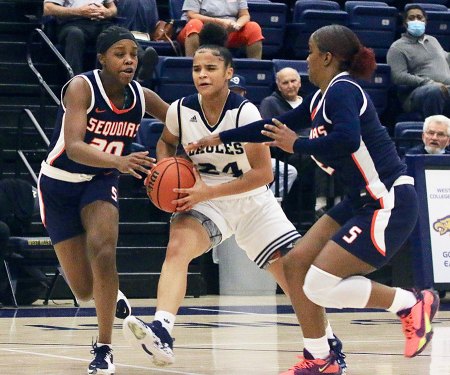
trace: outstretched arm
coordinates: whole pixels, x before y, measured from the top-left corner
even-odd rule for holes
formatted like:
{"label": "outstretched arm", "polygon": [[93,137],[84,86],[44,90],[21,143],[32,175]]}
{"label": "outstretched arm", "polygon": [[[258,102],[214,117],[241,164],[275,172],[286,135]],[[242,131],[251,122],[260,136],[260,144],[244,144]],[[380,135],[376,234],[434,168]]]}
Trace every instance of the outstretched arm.
{"label": "outstretched arm", "polygon": [[[191,151],[201,147],[210,146],[214,146],[222,143],[239,142],[253,142],[255,143],[270,142],[271,138],[267,136],[267,134],[262,133],[265,129],[265,125],[268,124],[273,125],[273,119],[263,119],[238,128],[229,130],[203,138],[185,147],[187,151]],[[309,127],[310,123],[308,106],[302,103],[301,105],[294,109],[276,117],[276,119],[291,129],[300,129]]]}

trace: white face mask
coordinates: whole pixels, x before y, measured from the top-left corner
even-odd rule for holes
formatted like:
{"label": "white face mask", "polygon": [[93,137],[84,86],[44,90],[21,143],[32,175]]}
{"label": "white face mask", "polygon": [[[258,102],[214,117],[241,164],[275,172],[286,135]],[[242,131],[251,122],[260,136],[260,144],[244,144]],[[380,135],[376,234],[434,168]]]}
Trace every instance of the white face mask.
{"label": "white face mask", "polygon": [[413,20],[415,21],[408,21],[407,24],[407,29],[408,33],[415,37],[419,37],[423,35],[425,32],[425,22],[417,20]]}

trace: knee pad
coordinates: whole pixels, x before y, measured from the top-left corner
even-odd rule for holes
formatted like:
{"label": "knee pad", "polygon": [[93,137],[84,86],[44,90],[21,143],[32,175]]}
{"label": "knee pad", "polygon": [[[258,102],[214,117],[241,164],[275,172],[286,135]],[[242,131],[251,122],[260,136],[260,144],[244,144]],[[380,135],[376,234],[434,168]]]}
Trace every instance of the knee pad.
{"label": "knee pad", "polygon": [[305,278],[305,283],[303,288],[306,295],[311,301],[321,306],[341,309],[344,308],[365,308],[371,294],[372,285],[370,280],[362,276],[353,276],[343,279],[322,270],[314,266],[311,266]]}
{"label": "knee pad", "polygon": [[333,288],[341,282],[342,278],[333,275],[320,269],[312,264],[306,275],[304,284],[303,289],[305,294],[309,300],[316,304],[320,306],[327,307],[335,307],[333,302],[334,296],[333,298],[332,292]]}

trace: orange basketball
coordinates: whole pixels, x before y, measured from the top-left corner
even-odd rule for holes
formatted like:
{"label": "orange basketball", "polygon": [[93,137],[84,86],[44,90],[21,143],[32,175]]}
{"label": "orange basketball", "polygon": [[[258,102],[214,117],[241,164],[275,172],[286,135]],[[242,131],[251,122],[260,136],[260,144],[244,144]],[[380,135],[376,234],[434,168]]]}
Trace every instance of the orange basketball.
{"label": "orange basketball", "polygon": [[183,194],[173,192],[173,188],[189,188],[193,186],[195,182],[192,163],[183,158],[177,157],[169,157],[161,160],[150,170],[144,182],[148,196],[154,205],[160,209],[167,212],[175,212],[177,207],[172,202],[172,201],[183,197]]}

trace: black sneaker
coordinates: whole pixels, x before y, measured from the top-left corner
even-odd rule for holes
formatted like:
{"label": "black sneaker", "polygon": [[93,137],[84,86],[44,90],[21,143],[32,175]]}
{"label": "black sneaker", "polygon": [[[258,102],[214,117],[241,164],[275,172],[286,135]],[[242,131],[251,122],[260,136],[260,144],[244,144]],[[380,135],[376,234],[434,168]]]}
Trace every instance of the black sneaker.
{"label": "black sneaker", "polygon": [[117,299],[115,316],[119,319],[124,319],[128,316],[131,315],[131,307],[125,295],[124,295],[119,289]]}
{"label": "black sneaker", "polygon": [[145,354],[152,356],[153,363],[158,366],[163,366],[173,364],[175,360],[173,349],[173,339],[168,332],[159,321],[154,321],[150,324],[146,324],[141,320],[134,316],[128,316],[123,323],[123,328],[124,336],[133,347],[144,350]]}
{"label": "black sneaker", "polygon": [[93,343],[91,352],[94,356],[94,358],[88,367],[88,374],[107,375],[113,375],[115,372],[115,366],[113,363],[113,356],[111,347],[108,345],[97,346],[97,343]]}
{"label": "black sneaker", "polygon": [[347,370],[347,366],[345,360],[346,355],[342,352],[342,345],[343,347],[341,340],[334,335],[334,339],[328,339],[329,347],[330,347],[330,351],[334,353],[336,362],[342,370],[342,374],[345,374]]}

